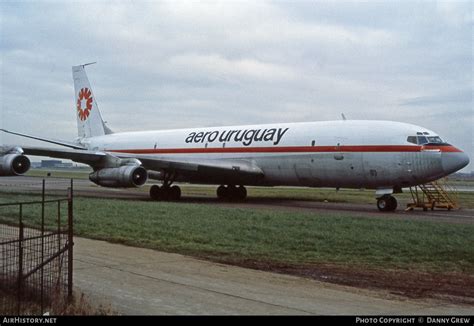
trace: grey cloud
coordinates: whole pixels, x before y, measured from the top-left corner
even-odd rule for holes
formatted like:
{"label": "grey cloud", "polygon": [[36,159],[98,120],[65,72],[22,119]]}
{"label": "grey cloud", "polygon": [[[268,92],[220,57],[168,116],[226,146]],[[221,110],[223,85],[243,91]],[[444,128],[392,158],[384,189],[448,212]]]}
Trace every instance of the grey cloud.
{"label": "grey cloud", "polygon": [[[472,2],[372,2],[258,1],[209,2],[169,1],[134,2],[84,1],[65,3],[55,2],[2,2],[0,40],[1,79],[0,126],[68,140],[76,136],[71,65],[98,60],[98,65],[88,67],[88,74],[104,116],[115,131],[290,121],[340,119],[341,112],[354,119],[383,119],[418,123],[445,135],[454,143],[466,144],[466,135],[472,135],[472,62],[472,18],[465,12],[472,12]],[[456,123],[456,133],[444,122],[443,113]],[[0,134],[0,143],[24,141]],[[425,119],[428,112],[435,118]]]}
{"label": "grey cloud", "polygon": [[[421,96],[408,99],[401,101],[400,105],[405,106],[434,106],[452,104],[462,104],[466,105],[467,110],[471,104],[473,100],[472,91],[471,89],[466,89],[454,93],[448,94],[438,94],[427,96]],[[472,114],[472,107],[471,112]]]}

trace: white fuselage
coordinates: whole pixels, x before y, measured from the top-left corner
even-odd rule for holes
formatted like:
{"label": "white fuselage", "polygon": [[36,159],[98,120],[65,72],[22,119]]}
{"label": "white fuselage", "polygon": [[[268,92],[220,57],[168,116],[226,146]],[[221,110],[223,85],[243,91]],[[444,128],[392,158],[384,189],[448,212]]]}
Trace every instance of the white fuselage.
{"label": "white fuselage", "polygon": [[385,121],[366,121],[348,120],[338,121],[295,123],[280,123],[261,125],[198,128],[172,130],[119,133],[82,139],[81,143],[90,149],[111,152],[119,157],[121,153],[146,155],[151,157],[169,160],[197,159],[242,160],[259,167],[265,175],[260,184],[323,187],[369,188],[404,187],[432,181],[455,171],[460,166],[455,164],[463,152],[448,144],[428,144],[424,146],[406,141],[409,136],[438,136],[432,131],[415,125]]}

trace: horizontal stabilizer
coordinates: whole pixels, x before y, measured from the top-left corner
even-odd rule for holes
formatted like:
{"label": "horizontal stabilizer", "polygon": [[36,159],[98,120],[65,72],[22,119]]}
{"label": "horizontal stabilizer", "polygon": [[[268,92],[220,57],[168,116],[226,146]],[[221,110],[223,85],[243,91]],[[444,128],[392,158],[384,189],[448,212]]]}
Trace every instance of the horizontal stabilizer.
{"label": "horizontal stabilizer", "polygon": [[75,149],[86,150],[87,148],[72,143],[59,140],[57,140],[45,138],[19,133],[10,131],[4,129],[0,129],[0,131],[11,134],[19,136],[37,140],[50,143],[67,147]]}
{"label": "horizontal stabilizer", "polygon": [[28,147],[26,146],[21,148],[26,155],[40,156],[44,156],[65,159],[69,159],[76,162],[87,164],[93,166],[99,165],[105,159],[107,155],[106,153],[90,151],[86,150],[68,149],[41,148],[37,147]]}

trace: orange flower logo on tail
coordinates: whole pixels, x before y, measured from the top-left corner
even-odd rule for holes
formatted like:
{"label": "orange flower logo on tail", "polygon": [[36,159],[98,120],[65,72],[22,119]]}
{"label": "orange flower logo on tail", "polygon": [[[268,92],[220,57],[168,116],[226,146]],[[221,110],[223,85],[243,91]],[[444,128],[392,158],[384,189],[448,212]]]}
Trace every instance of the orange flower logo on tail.
{"label": "orange flower logo on tail", "polygon": [[[92,108],[92,104],[93,100],[91,91],[87,88],[82,88],[79,93],[77,103],[77,107],[78,115],[81,121],[85,121],[88,117]],[[82,101],[85,101],[85,108],[82,108]]]}

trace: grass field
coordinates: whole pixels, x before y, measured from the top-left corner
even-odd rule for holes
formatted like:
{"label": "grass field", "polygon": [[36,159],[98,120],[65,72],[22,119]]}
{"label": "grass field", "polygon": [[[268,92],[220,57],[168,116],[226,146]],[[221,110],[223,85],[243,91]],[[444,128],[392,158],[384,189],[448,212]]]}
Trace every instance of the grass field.
{"label": "grass field", "polygon": [[[366,190],[340,189],[339,191],[329,188],[300,188],[278,187],[269,188],[267,187],[248,187],[248,196],[251,198],[273,198],[297,200],[303,200],[323,202],[333,202],[363,204],[370,204],[375,206],[375,190]],[[182,185],[182,191],[184,196],[189,195],[197,195],[202,196],[215,197],[215,187],[210,187],[194,185]],[[457,195],[461,207],[466,208],[474,208],[474,192],[458,192]],[[399,200],[406,202],[412,199],[409,192],[405,192],[394,196]],[[142,191],[149,191],[146,187]]]}
{"label": "grass field", "polygon": [[[461,225],[439,222],[405,220],[386,218],[364,218],[331,212],[316,213],[279,212],[272,210],[261,210],[226,208],[201,204],[126,201],[77,197],[74,202],[75,220],[75,233],[80,236],[195,256],[237,264],[248,260],[295,265],[325,263],[383,269],[398,269],[434,272],[474,274],[474,224]],[[21,195],[0,193],[0,201],[7,202],[39,198],[32,195]],[[25,222],[31,224],[38,220],[38,208],[24,207]],[[0,223],[14,220],[17,212],[6,208],[0,208]],[[55,225],[55,206],[47,208],[48,223]]]}
{"label": "grass field", "polygon": [[59,178],[88,179],[89,174],[92,172],[92,169],[88,169],[84,168],[84,169],[70,170],[66,169],[62,170],[35,169],[31,169],[24,175],[34,177],[48,177],[49,173],[52,177]]}

